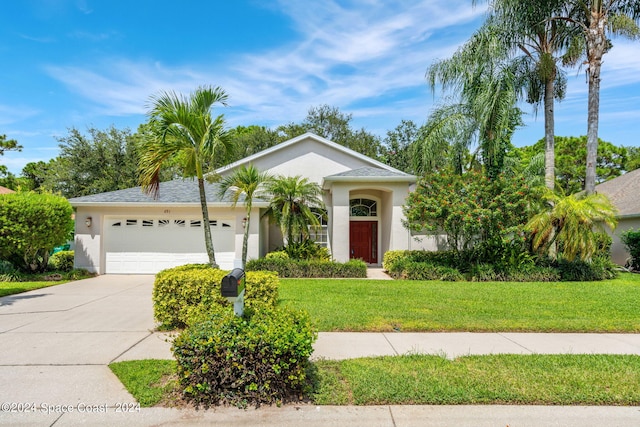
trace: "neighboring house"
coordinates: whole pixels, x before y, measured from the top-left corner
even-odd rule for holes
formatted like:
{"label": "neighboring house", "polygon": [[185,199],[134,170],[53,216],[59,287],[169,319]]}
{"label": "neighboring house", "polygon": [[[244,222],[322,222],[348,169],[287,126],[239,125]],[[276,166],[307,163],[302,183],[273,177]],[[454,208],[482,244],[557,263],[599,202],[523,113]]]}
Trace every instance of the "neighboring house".
{"label": "neighboring house", "polygon": [[2,186],[0,186],[0,195],[14,193],[16,192],[12,190]]}
{"label": "neighboring house", "polygon": [[[360,258],[373,265],[379,265],[385,252],[389,250],[416,248],[420,245],[402,225],[404,201],[416,182],[417,178],[314,134],[306,133],[217,170],[218,175],[226,176],[242,165],[250,164],[273,175],[302,176],[321,185],[328,219],[314,238],[323,245],[327,246],[335,260],[344,262],[352,258]],[[75,198],[70,201],[76,212],[75,241],[75,266],[99,273],[131,273],[150,274],[166,268],[187,263],[207,263],[197,183],[194,179],[161,182],[159,196],[156,200],[141,191],[140,187]],[[233,209],[229,200],[221,200],[216,197],[217,184],[207,184],[207,198],[216,259],[223,269],[233,268],[241,257],[246,210],[242,203]],[[268,201],[255,200],[248,245],[248,259],[261,257],[283,244],[280,229],[261,216],[268,206]]]}
{"label": "neighboring house", "polygon": [[632,171],[596,186],[596,192],[607,196],[618,209],[618,225],[612,236],[613,240],[611,250],[612,260],[619,265],[624,265],[630,256],[625,246],[620,239],[620,235],[625,231],[629,229],[640,229],[640,168]]}

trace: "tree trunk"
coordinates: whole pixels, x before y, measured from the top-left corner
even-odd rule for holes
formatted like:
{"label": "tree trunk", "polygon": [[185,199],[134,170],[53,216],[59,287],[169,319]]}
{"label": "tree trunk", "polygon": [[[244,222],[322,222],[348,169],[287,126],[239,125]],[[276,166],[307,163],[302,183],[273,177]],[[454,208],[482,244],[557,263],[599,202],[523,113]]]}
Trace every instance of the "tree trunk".
{"label": "tree trunk", "polygon": [[214,248],[212,240],[211,228],[209,219],[204,183],[204,178],[198,178],[198,183],[202,213],[205,242],[206,249],[210,264],[212,268],[220,268],[216,262]]}
{"label": "tree trunk", "polygon": [[547,79],[545,83],[544,103],[545,125],[545,184],[548,189],[553,190],[555,185],[555,152],[554,105],[554,84],[555,76],[554,76]]}
{"label": "tree trunk", "polygon": [[251,204],[247,204],[247,213],[243,239],[242,258],[242,267],[244,270],[246,263],[248,247],[248,241],[250,225],[251,209],[252,209]]}
{"label": "tree trunk", "polygon": [[585,189],[587,195],[595,193],[596,171],[598,140],[599,108],[600,75],[602,58],[606,48],[606,24],[605,16],[601,13],[592,12],[591,23],[587,35],[588,82],[589,86],[588,95],[588,120]]}

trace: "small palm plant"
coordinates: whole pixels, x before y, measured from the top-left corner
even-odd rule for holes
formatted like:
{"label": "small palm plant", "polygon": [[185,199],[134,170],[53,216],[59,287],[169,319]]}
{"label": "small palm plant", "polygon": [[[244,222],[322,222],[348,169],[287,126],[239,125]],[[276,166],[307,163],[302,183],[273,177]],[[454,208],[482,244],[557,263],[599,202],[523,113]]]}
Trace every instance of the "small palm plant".
{"label": "small palm plant", "polygon": [[280,227],[287,245],[302,241],[309,237],[309,227],[320,227],[320,222],[312,209],[324,209],[324,204],[321,199],[322,191],[319,185],[300,176],[286,177],[280,176],[270,182],[267,189],[271,197],[270,206],[266,212]]}
{"label": "small palm plant", "polygon": [[[532,243],[535,250],[548,251],[556,243],[558,247],[558,254],[568,261],[572,261],[578,258],[584,261],[590,261],[598,246],[598,234],[605,232],[605,226],[614,229],[617,224],[616,216],[617,212],[615,207],[605,195],[599,194],[588,195],[580,193],[564,197],[558,196],[549,190],[545,195],[550,207],[547,211],[537,214],[527,223],[526,228],[533,235]],[[555,251],[551,251],[552,256],[556,256]]]}
{"label": "small palm plant", "polygon": [[230,175],[226,177],[220,182],[218,194],[222,199],[228,191],[231,195],[232,206],[235,207],[240,200],[241,196],[244,196],[244,204],[246,208],[246,222],[243,239],[242,260],[243,269],[246,263],[248,244],[248,239],[251,219],[252,203],[255,198],[265,198],[265,187],[273,179],[268,173],[259,171],[254,165],[243,166]]}

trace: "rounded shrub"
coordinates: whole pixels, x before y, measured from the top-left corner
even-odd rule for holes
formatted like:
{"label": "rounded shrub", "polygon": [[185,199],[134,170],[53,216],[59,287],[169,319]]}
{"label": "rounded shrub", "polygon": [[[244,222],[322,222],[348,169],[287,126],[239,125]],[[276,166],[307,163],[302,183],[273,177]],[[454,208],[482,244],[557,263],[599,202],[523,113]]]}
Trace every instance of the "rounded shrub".
{"label": "rounded shrub", "polygon": [[272,260],[286,260],[291,259],[286,251],[273,251],[275,252],[270,252],[266,254],[265,259]]}
{"label": "rounded shrub", "polygon": [[68,250],[66,251],[60,251],[55,253],[49,257],[48,266],[50,270],[69,272],[74,269],[74,251]]}
{"label": "rounded shrub", "polygon": [[219,404],[227,404],[245,407],[249,405],[278,404],[299,398],[306,387],[308,359],[313,350],[312,345],[318,335],[313,331],[308,313],[288,309],[263,307],[253,310],[247,310],[242,317],[235,316],[229,308],[217,307],[210,312],[207,319],[191,325],[175,338],[172,348],[178,367],[178,375],[184,398],[198,407],[206,407]]}
{"label": "rounded shrub", "polygon": [[[205,264],[191,264],[161,271],[156,275],[153,292],[154,314],[155,318],[165,329],[182,328],[188,324],[191,317],[196,316],[202,311],[206,312],[213,306],[229,306],[227,299],[221,296],[221,280],[229,271],[214,269]],[[255,271],[246,273],[245,280],[245,307],[251,307],[265,305],[273,307],[277,304],[279,280],[277,275],[272,272]]]}

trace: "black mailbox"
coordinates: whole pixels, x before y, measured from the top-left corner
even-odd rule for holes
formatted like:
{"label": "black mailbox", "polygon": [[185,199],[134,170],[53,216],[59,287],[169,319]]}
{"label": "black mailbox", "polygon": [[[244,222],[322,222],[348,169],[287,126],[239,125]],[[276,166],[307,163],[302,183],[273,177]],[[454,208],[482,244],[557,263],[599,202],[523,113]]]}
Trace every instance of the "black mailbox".
{"label": "black mailbox", "polygon": [[228,274],[222,279],[221,286],[221,296],[226,297],[238,297],[241,291],[243,286],[242,280],[245,274],[243,269],[239,268],[235,268]]}

